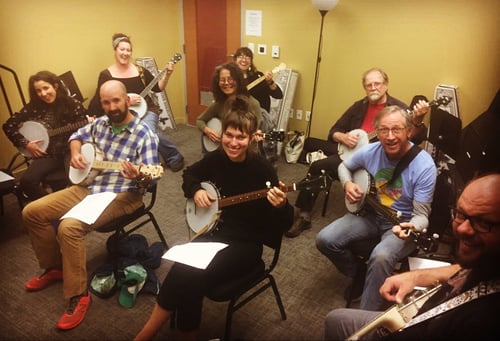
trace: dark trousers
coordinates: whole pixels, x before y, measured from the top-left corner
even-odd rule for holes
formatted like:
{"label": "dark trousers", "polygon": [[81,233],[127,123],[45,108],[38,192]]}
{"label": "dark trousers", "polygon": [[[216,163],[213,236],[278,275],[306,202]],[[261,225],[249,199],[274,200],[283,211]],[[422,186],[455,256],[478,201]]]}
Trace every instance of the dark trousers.
{"label": "dark trousers", "polygon": [[[57,191],[66,187],[68,183],[68,179],[62,175],[68,173],[63,159],[51,157],[44,157],[42,158],[38,158],[31,161],[30,165],[21,178],[20,181],[21,188],[25,195],[32,201],[44,196],[49,193],[45,189],[42,184],[49,176],[53,177],[55,181],[51,182],[50,185],[53,191]],[[60,177],[56,175],[61,175]]]}
{"label": "dark trousers", "polygon": [[209,234],[198,237],[195,241],[220,241],[229,244],[229,246],[219,251],[206,269],[204,270],[196,268],[180,263],[174,263],[166,277],[160,290],[157,300],[159,306],[171,312],[175,311],[177,322],[177,328],[182,331],[191,331],[199,328],[201,321],[202,306],[203,298],[210,289],[223,283],[231,279],[239,277],[246,273],[261,261],[262,251],[263,248],[261,244],[255,242],[214,240]]}
{"label": "dark trousers", "polygon": [[[303,152],[305,160],[305,153],[314,151],[321,149],[328,157],[324,159],[313,162],[308,169],[308,174],[313,177],[321,174],[323,169],[333,180],[338,180],[338,167],[342,161],[338,155],[337,144],[332,143],[332,142],[315,138],[306,138]],[[318,193],[302,191],[300,191],[297,198],[295,205],[298,208],[302,211],[311,212]]]}

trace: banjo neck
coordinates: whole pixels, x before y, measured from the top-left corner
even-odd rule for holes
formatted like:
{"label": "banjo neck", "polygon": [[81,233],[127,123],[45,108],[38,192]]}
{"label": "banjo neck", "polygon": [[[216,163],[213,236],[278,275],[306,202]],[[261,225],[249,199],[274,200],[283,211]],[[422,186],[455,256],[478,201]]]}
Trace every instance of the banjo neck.
{"label": "banjo neck", "polygon": [[[218,200],[219,208],[227,207],[232,205],[250,201],[260,199],[265,197],[270,188],[259,190],[238,195],[222,198]],[[290,185],[286,185],[280,188],[282,191],[287,192],[294,191],[297,189],[295,184]]]}
{"label": "banjo neck", "polygon": [[[143,97],[143,98],[147,96],[152,89],[159,81],[162,76],[167,72],[167,68],[165,68],[160,71],[146,87],[141,91],[140,96]],[[174,64],[175,64],[182,59],[182,55],[180,53],[176,53],[171,59],[170,62]]]}
{"label": "banjo neck", "polygon": [[72,132],[84,126],[88,123],[87,119],[76,122],[72,123],[71,123],[61,127],[57,128],[49,129],[47,132],[48,136],[50,137],[54,136],[68,132]]}
{"label": "banjo neck", "polygon": [[[111,161],[93,160],[95,161],[92,164],[92,168],[98,170],[121,170],[122,168],[121,163],[117,162]],[[137,166],[133,166],[137,169],[140,168]]]}
{"label": "banjo neck", "polygon": [[[247,90],[250,90],[259,84],[263,81],[264,81],[266,76],[264,75],[261,76],[253,81],[247,85]],[[275,74],[285,69],[286,69],[286,64],[282,63],[280,63],[277,67],[273,68],[272,73]]]}
{"label": "banjo neck", "polygon": [[365,203],[367,204],[372,208],[378,213],[395,225],[399,225],[400,221],[401,212],[396,211],[392,209],[381,204],[374,195],[368,194],[365,198]]}
{"label": "banjo neck", "polygon": [[437,284],[429,289],[420,290],[416,290],[406,298],[404,302],[393,306],[379,315],[374,319],[353,334],[346,339],[349,340],[358,340],[376,328],[383,328],[383,332],[393,333],[403,328],[409,321],[415,317],[419,310],[429,298],[441,288],[441,284]]}

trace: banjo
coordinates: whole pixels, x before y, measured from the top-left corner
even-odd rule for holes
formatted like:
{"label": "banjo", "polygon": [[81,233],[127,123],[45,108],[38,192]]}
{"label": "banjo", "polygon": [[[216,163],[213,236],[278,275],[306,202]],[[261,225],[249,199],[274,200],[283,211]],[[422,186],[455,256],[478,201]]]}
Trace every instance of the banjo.
{"label": "banjo", "polygon": [[[216,117],[212,117],[207,123],[207,127],[213,130],[220,136],[222,133],[222,123],[220,119]],[[206,134],[203,134],[202,139],[203,147],[209,152],[213,151],[217,149],[220,143],[212,141]]]}
{"label": "banjo", "polygon": [[[109,169],[118,171],[122,169],[121,162],[103,161],[103,152],[96,148],[90,143],[84,143],[81,148],[81,153],[87,162],[85,169],[77,169],[70,165],[69,174],[69,178],[72,183],[78,185],[87,186],[91,184],[94,178],[98,175],[100,171]],[[163,173],[163,170],[162,166],[136,166],[140,173],[153,179],[161,177]]]}
{"label": "banjo", "polygon": [[[358,143],[352,149],[342,143],[338,143],[338,152],[339,156],[343,161],[347,160],[358,150],[365,145],[376,140],[377,135],[375,131],[368,133],[361,129],[354,129],[347,134],[354,134],[358,135]],[[428,103],[430,107],[443,105],[447,105],[451,101],[451,97],[443,96]],[[408,115],[413,116],[414,111],[409,111]]]}
{"label": "banjo", "polygon": [[[282,130],[273,130],[272,132],[266,133],[261,134],[265,140],[270,141],[283,142],[285,137],[285,132]],[[209,152],[216,150],[219,147],[220,143],[212,141],[206,134],[203,134],[202,139],[203,147]],[[207,123],[207,127],[217,132],[219,136],[222,134],[222,123],[220,119],[216,117],[212,117]]]}
{"label": "banjo", "polygon": [[395,305],[379,315],[374,319],[353,334],[346,339],[348,340],[358,340],[376,328],[380,329],[376,332],[383,334],[384,336],[402,329],[417,313],[424,303],[441,288],[441,284],[438,284],[430,288],[426,288],[423,290],[415,290],[405,298],[404,302]]}
{"label": "banjo", "polygon": [[[204,233],[209,232],[214,229],[218,222],[221,213],[221,209],[225,207],[255,200],[265,198],[271,186],[270,182],[266,182],[266,188],[260,190],[222,198],[216,186],[211,182],[202,182],[201,187],[211,195],[217,198],[210,207],[197,207],[193,198],[187,199],[185,210],[186,216],[186,221],[191,230],[198,235]],[[281,187],[282,191],[287,192],[300,190],[304,190],[312,192],[317,192],[328,189],[331,183],[331,179],[324,174],[314,178],[307,178],[298,183],[295,183]]]}
{"label": "banjo", "polygon": [[[50,137],[69,132],[73,132],[79,128],[84,126],[88,123],[87,119],[80,121],[76,122],[65,125],[58,128],[50,129],[46,124],[36,121],[25,121],[19,129],[19,133],[23,135],[28,141],[40,140],[39,146],[41,150],[45,152],[49,145],[50,141]],[[33,156],[27,149],[23,147],[19,147],[18,149],[24,156],[29,157]]]}
{"label": "banjo", "polygon": [[[265,80],[265,75],[263,75],[253,81],[247,85],[247,90],[250,90]],[[273,75],[281,71],[286,69],[286,64],[284,63],[280,63],[277,67],[273,68],[272,71]]]}
{"label": "banjo", "polygon": [[[360,168],[353,173],[352,181],[357,184],[363,191],[361,199],[355,203],[351,203],[345,198],[346,209],[351,213],[358,215],[362,214],[367,205],[393,224],[398,226],[401,222],[401,212],[395,210],[380,203],[377,199],[377,191],[369,173],[366,169]],[[418,248],[426,252],[433,249],[440,235],[434,234],[428,237],[426,228],[420,232],[407,229],[407,235],[411,236],[414,243],[416,243]]]}
{"label": "banjo", "polygon": [[[161,77],[167,72],[167,68],[165,68],[159,72],[157,76],[155,76],[153,80],[147,85],[139,95],[141,96],[141,100],[139,104],[131,105],[130,108],[131,109],[138,113],[139,117],[142,118],[147,111],[147,103],[145,98],[149,93],[153,87],[157,84]],[[170,60],[171,63],[175,64],[182,59],[182,55],[180,53],[176,53]],[[130,93],[127,95],[135,95],[134,93]]]}

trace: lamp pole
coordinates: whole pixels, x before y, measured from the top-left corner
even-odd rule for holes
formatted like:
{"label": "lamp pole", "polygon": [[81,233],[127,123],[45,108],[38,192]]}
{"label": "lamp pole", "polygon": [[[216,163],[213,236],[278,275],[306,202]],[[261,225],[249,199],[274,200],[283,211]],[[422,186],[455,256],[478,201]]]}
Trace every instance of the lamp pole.
{"label": "lamp pole", "polygon": [[321,61],[321,55],[323,35],[323,28],[325,15],[328,13],[328,10],[319,10],[321,17],[321,21],[319,39],[317,55],[316,64],[315,74],[313,88],[312,96],[312,100],[310,108],[310,115],[307,127],[306,133],[306,137],[309,137],[312,122],[315,99],[316,95],[318,78],[319,74],[319,69]]}

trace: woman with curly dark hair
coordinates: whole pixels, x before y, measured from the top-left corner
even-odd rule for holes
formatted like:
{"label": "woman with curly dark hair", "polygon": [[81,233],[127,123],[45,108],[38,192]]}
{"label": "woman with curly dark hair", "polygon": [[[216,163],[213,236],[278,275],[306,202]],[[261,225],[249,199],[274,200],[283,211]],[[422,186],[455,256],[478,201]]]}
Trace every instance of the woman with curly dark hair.
{"label": "woman with curly dark hair", "polygon": [[197,118],[196,125],[203,132],[202,149],[203,153],[214,150],[219,146],[221,138],[221,122],[224,116],[228,112],[226,103],[228,98],[240,95],[244,95],[249,97],[250,111],[256,115],[259,130],[263,119],[262,118],[260,106],[259,102],[254,98],[250,96],[246,88],[246,84],[244,80],[242,72],[235,63],[231,62],[220,65],[216,69],[212,81],[212,91],[214,100],[201,115]]}

